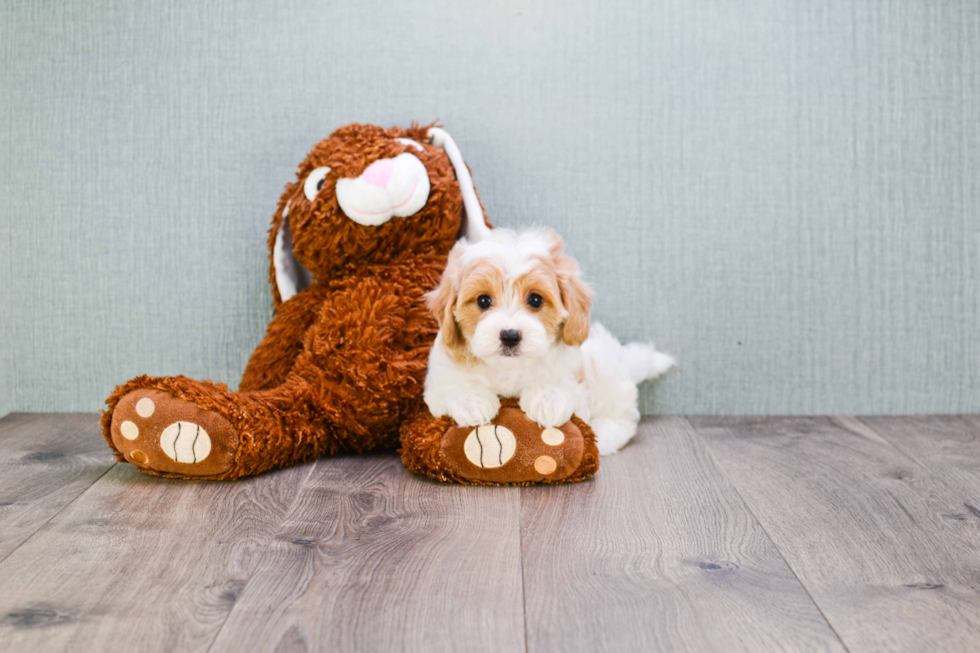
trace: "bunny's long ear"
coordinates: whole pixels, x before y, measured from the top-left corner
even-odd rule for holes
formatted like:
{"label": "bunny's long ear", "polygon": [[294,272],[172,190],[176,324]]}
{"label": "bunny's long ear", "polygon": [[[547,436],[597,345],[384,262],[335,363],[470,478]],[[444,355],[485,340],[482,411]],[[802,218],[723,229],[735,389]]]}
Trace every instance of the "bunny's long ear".
{"label": "bunny's long ear", "polygon": [[485,218],[468,169],[454,140],[447,132],[440,128],[433,127],[426,133],[432,145],[442,148],[446,153],[454,169],[461,190],[466,216],[464,227],[461,235],[471,242],[476,242],[489,236],[490,228],[486,225]]}
{"label": "bunny's long ear", "polygon": [[282,213],[272,246],[272,263],[276,288],[278,295],[279,302],[284,302],[310,285],[312,274],[296,258],[293,252],[293,243],[288,220],[289,203],[287,202]]}

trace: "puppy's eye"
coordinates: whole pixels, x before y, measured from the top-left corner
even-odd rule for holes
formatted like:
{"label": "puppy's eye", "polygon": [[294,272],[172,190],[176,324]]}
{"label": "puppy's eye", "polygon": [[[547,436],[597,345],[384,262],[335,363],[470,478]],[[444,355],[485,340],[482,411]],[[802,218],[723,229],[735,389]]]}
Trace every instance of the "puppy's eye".
{"label": "puppy's eye", "polygon": [[541,308],[544,302],[543,298],[539,294],[535,293],[531,293],[528,297],[527,301],[530,306],[535,309]]}
{"label": "puppy's eye", "polygon": [[330,171],[330,167],[319,167],[312,171],[304,183],[304,193],[307,199],[311,202],[315,199],[319,191],[323,186],[326,176]]}
{"label": "puppy's eye", "polygon": [[490,308],[492,304],[492,299],[489,295],[485,294],[481,295],[477,298],[477,303],[478,307],[482,310],[486,310]]}

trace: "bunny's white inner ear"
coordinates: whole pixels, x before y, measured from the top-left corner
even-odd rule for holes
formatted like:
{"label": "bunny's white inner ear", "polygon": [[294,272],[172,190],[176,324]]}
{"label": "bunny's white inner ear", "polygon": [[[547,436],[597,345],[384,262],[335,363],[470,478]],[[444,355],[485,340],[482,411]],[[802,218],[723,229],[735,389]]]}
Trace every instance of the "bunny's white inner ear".
{"label": "bunny's white inner ear", "polygon": [[433,145],[444,149],[454,169],[462,194],[466,217],[462,235],[470,242],[476,242],[489,236],[490,230],[486,225],[483,213],[471,177],[459,150],[452,137],[445,131],[439,128],[431,128],[427,134]]}
{"label": "bunny's white inner ear", "polygon": [[295,257],[293,253],[293,244],[288,217],[289,207],[288,203],[283,212],[282,224],[277,234],[273,249],[273,262],[277,287],[282,301],[286,301],[310,285],[312,275]]}

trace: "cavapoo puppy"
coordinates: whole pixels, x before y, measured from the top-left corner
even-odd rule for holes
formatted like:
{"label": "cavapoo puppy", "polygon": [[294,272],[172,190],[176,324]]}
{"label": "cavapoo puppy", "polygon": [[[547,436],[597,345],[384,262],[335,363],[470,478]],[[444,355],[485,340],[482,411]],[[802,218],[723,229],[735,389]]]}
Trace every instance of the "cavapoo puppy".
{"label": "cavapoo puppy", "polygon": [[557,427],[568,421],[574,413],[593,427],[600,454],[615,453],[634,436],[639,419],[637,383],[660,375],[674,365],[674,359],[648,344],[632,343],[624,346],[600,324],[590,324],[591,290],[580,278],[577,262],[563,251],[563,241],[551,230],[534,229],[519,233],[497,227],[487,238],[473,244],[461,239],[452,249],[440,286],[425,297],[441,328],[431,349],[423,398],[434,417],[448,415],[460,426],[478,426],[490,422],[498,413],[501,397],[516,397],[526,416],[543,427]]}

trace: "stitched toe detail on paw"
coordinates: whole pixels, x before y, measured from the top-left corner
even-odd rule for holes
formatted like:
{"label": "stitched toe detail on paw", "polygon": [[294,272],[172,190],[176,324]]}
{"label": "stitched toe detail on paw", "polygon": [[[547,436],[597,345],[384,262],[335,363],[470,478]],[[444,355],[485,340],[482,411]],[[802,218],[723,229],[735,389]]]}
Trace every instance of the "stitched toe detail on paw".
{"label": "stitched toe detail on paw", "polygon": [[176,462],[193,464],[202,463],[206,460],[211,450],[211,440],[205,429],[198,424],[186,421],[178,421],[165,428],[160,437],[160,447],[166,455]]}
{"label": "stitched toe detail on paw", "polygon": [[125,395],[117,404],[113,413],[111,432],[113,443],[128,461],[145,470],[191,476],[210,476],[224,473],[232,467],[239,444],[238,435],[233,426],[221,415],[201,408],[192,402],[176,398],[160,390],[140,389]]}
{"label": "stitched toe detail on paw", "polygon": [[480,468],[489,469],[500,467],[510,461],[516,450],[516,438],[510,430],[503,426],[492,424],[489,424],[472,429],[465,439],[463,449],[466,459],[472,464]]}
{"label": "stitched toe detail on paw", "polygon": [[523,412],[517,408],[504,406],[490,424],[478,427],[451,427],[443,437],[440,448],[443,457],[455,474],[464,479],[502,484],[557,481],[571,476],[582,461],[585,445],[581,431],[571,421],[557,428],[544,429],[526,418]]}

